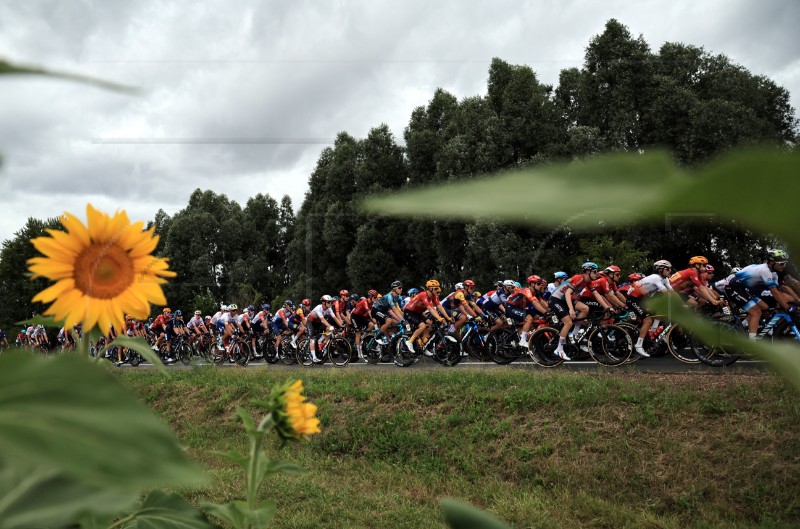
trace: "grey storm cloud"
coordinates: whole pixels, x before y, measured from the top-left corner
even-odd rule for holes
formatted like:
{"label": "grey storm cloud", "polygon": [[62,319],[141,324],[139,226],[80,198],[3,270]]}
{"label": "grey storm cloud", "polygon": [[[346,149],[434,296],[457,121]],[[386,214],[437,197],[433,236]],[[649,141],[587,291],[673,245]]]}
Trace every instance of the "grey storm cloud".
{"label": "grey storm cloud", "polygon": [[142,88],[141,95],[130,96],[64,82],[20,77],[0,82],[4,119],[0,124],[0,149],[6,162],[1,172],[0,240],[8,238],[30,217],[49,218],[66,210],[82,214],[87,200],[106,210],[125,208],[133,219],[150,220],[160,207],[171,214],[185,206],[189,194],[198,187],[225,193],[242,204],[255,193],[289,194],[298,208],[320,151],[342,130],[360,138],[382,123],[387,123],[400,142],[413,107],[426,104],[438,86],[461,98],[484,93],[491,57],[532,66],[541,81],[556,85],[560,69],[581,65],[588,39],[601,32],[607,19],[617,18],[657,50],[666,40],[690,43],[730,57],[753,72],[767,75],[791,91],[795,105],[800,83],[800,37],[794,26],[800,18],[800,3],[789,0],[760,2],[711,0],[702,2],[544,1],[342,2],[190,1],[32,1],[0,3],[0,55],[22,62],[93,75]]}

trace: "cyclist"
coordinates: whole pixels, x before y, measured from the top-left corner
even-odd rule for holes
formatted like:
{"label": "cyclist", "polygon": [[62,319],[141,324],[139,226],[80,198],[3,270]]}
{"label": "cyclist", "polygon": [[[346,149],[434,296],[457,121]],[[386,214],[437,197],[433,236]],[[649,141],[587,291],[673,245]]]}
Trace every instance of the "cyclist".
{"label": "cyclist", "polygon": [[[564,350],[568,335],[573,336],[580,328],[580,321],[573,327],[573,320],[585,318],[589,311],[588,306],[578,300],[574,301],[572,296],[588,285],[594,297],[596,287],[591,287],[592,282],[596,280],[599,268],[595,262],[585,262],[582,266],[582,272],[573,276],[562,283],[551,295],[548,301],[550,307],[563,323],[559,338],[559,342],[555,354],[564,360],[571,360]],[[598,294],[597,298],[603,299]]]}
{"label": "cyclist", "polygon": [[[455,284],[455,291],[444,298],[441,302],[442,306],[450,317],[455,321],[455,331],[456,335],[460,336],[460,330],[468,320],[479,316],[468,298],[467,288],[465,283],[459,283]],[[469,281],[473,284],[474,290],[474,282]],[[481,309],[475,307],[479,311]]]}
{"label": "cyclist", "polygon": [[720,303],[709,288],[704,284],[702,275],[707,273],[708,258],[702,256],[694,256],[689,261],[689,268],[676,272],[670,277],[671,288],[690,304],[689,305],[694,307],[708,303],[716,306]]}
{"label": "cyclist", "polygon": [[563,271],[559,271],[554,273],[554,279],[553,283],[549,283],[545,292],[542,297],[546,300],[552,295],[554,291],[562,285],[565,281],[569,279],[569,275]]}
{"label": "cyclist", "polygon": [[[452,323],[453,320],[449,316],[439,300],[438,295],[441,291],[440,283],[436,279],[431,279],[425,283],[426,290],[420,293],[411,300],[404,308],[404,314],[405,318],[411,325],[415,329],[411,337],[405,341],[405,345],[412,353],[415,352],[413,342],[422,335],[425,342],[428,338],[430,326],[432,323],[432,318],[440,322],[444,320]],[[433,354],[426,351],[429,356]]]}
{"label": "cyclist", "polygon": [[408,290],[407,294],[403,299],[403,306],[404,306],[414,297],[418,294],[419,294],[420,290],[416,287],[412,287],[412,288]]}
{"label": "cyclist", "polygon": [[[272,319],[271,327],[275,337],[275,347],[277,351],[280,345],[281,336],[289,327],[289,319],[294,313],[294,304],[291,300],[287,299],[281,308],[276,311],[276,313]],[[293,336],[292,346],[295,346],[296,340]]]}
{"label": "cyclist", "polygon": [[234,331],[238,331],[239,333],[244,334],[244,330],[241,324],[242,319],[238,313],[238,304],[230,304],[228,307],[228,311],[223,313],[218,323],[222,323],[223,327],[222,338],[223,348],[227,348],[228,345]]}
{"label": "cyclist", "polygon": [[513,280],[507,279],[501,283],[500,287],[486,294],[481,298],[482,304],[478,303],[481,309],[495,318],[494,324],[492,325],[491,330],[495,330],[507,325],[506,318],[506,303],[509,295],[513,294],[516,290],[516,286]]}
{"label": "cyclist", "polygon": [[163,341],[166,345],[166,354],[165,363],[172,363],[176,361],[171,354],[171,341],[180,331],[176,332],[175,325],[176,317],[178,312],[177,310],[174,316],[169,312],[169,316],[165,319],[163,327],[164,331],[162,337],[163,337]]}
{"label": "cyclist", "polygon": [[27,330],[23,327],[20,332],[17,336],[15,341],[15,345],[19,347],[22,347],[28,345],[27,334]]}
{"label": "cyclist", "polygon": [[749,265],[736,274],[725,290],[728,297],[743,310],[747,312],[748,331],[750,339],[755,339],[758,330],[758,326],[763,311],[768,309],[767,303],[761,299],[762,291],[769,290],[780,307],[788,312],[796,310],[795,306],[790,307],[786,296],[780,289],[779,273],[784,272],[789,259],[788,253],[779,249],[767,251],[767,258],[765,263]]}
{"label": "cyclist", "polygon": [[150,325],[150,331],[154,333],[156,339],[153,350],[158,351],[165,338],[164,331],[167,321],[171,319],[171,308],[166,307],[162,310],[162,314],[155,318]]}
{"label": "cyclist", "polygon": [[312,308],[310,299],[305,299],[301,301],[301,306],[295,310],[288,320],[288,329],[292,334],[292,339],[291,341],[292,347],[296,347],[296,341],[306,333],[307,325],[307,320],[306,315],[311,312]]}
{"label": "cyclist", "polygon": [[8,341],[6,333],[1,328],[0,330],[0,347],[8,347]]}
{"label": "cyclist", "polygon": [[337,318],[341,322],[349,324],[351,323],[350,316],[349,291],[345,289],[339,290],[339,297],[333,303],[333,308]]}
{"label": "cyclist", "polygon": [[356,348],[359,358],[364,358],[361,348],[361,337],[363,332],[368,332],[374,328],[374,323],[370,316],[371,310],[378,296],[378,292],[374,290],[369,290],[367,296],[359,301],[351,313],[352,322],[355,330],[355,340]]}
{"label": "cyclist", "polygon": [[646,358],[650,356],[643,348],[644,338],[654,322],[651,313],[641,305],[641,299],[652,296],[660,292],[671,291],[672,287],[669,277],[672,271],[672,266],[670,262],[665,260],[659,260],[654,263],[654,273],[636,282],[629,289],[627,301],[627,305],[630,310],[636,314],[641,324],[637,341],[634,348],[639,355]]}
{"label": "cyclist", "polygon": [[332,308],[334,297],[324,294],[321,298],[321,303],[315,307],[307,316],[307,323],[309,335],[309,345],[313,363],[319,363],[320,361],[316,355],[317,337],[326,328],[331,333],[334,329],[334,323],[341,327],[343,323],[337,316]]}
{"label": "cyclist", "polygon": [[193,317],[189,321],[186,326],[190,334],[190,342],[193,343],[199,340],[200,336],[204,334],[210,334],[209,330],[206,326],[200,310],[195,310]]}
{"label": "cyclist", "polygon": [[549,307],[542,297],[544,291],[548,283],[537,275],[532,275],[527,278],[528,287],[517,291],[508,298],[507,302],[508,308],[508,312],[516,320],[523,323],[520,334],[519,345],[522,347],[528,347],[528,337],[535,317],[542,315],[549,311]]}
{"label": "cyclist", "polygon": [[261,310],[251,318],[250,322],[253,331],[256,336],[267,334],[269,327],[271,306],[265,303],[261,305]]}
{"label": "cyclist", "polygon": [[385,296],[378,296],[371,309],[370,313],[380,326],[382,334],[382,344],[386,345],[390,337],[389,328],[403,321],[404,319],[403,307],[408,305],[403,301],[402,294],[403,285],[398,279],[391,284],[391,289]]}

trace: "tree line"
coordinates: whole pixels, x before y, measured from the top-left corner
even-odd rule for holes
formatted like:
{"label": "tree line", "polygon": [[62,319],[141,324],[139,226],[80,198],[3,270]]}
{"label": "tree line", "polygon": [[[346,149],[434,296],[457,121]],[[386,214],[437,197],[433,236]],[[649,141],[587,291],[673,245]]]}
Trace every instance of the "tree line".
{"label": "tree line", "polygon": [[[493,58],[489,68],[486,95],[459,98],[438,88],[428,103],[413,110],[400,145],[386,124],[378,125],[361,140],[341,131],[332,147],[324,148],[308,181],[308,190],[296,214],[288,195],[279,202],[264,192],[249,199],[244,207],[213,190],[194,190],[186,207],[171,216],[160,210],[151,222],[161,237],[157,253],[168,257],[178,276],[164,291],[172,307],[209,312],[221,301],[245,304],[317,296],[346,288],[361,293],[372,287],[383,291],[395,278],[415,286],[432,276],[450,285],[469,276],[483,287],[500,278],[522,279],[531,273],[550,274],[557,269],[571,271],[583,260],[617,264],[627,270],[647,271],[653,259],[668,258],[678,265],[700,251],[724,272],[728,267],[746,264],[776,242],[770,237],[749,232],[737,223],[706,216],[667,218],[664,222],[620,229],[599,224],[594,232],[574,232],[567,223],[558,229],[533,229],[490,220],[469,223],[403,219],[361,214],[357,205],[365,196],[429,184],[455,181],[512,168],[583,159],[605,152],[668,149],[683,167],[697,166],[734,147],[750,144],[770,144],[795,149],[799,130],[787,90],[720,55],[684,43],[665,43],[654,53],[642,37],[634,37],[624,25],[613,19],[587,45],[583,67],[561,70],[557,87],[541,83],[532,68]],[[3,244],[0,259],[0,323],[7,325],[42,309],[29,301],[42,286],[25,278],[25,260],[36,254],[28,240],[59,224],[56,219],[29,219],[24,227]],[[501,211],[505,195],[537,192],[534,178],[527,189],[501,189],[478,199],[492,201]],[[597,207],[626,207],[612,196],[600,196]]]}

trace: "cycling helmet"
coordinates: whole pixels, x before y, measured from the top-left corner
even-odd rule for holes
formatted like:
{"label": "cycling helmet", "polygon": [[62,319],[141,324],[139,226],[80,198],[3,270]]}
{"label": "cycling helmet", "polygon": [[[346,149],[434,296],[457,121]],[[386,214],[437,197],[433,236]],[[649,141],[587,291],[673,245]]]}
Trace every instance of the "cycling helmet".
{"label": "cycling helmet", "polygon": [[347,296],[349,295],[349,291],[345,289],[339,291],[339,296]]}
{"label": "cycling helmet", "polygon": [[559,271],[554,274],[555,279],[568,279],[568,277],[569,277],[567,273],[562,271]]}
{"label": "cycling helmet", "polygon": [[463,282],[466,287],[474,287],[476,286],[475,282],[469,279],[468,279]]}
{"label": "cycling helmet", "polygon": [[292,301],[287,299],[287,300],[284,301],[284,305],[287,306],[291,307],[290,308],[294,307],[294,305]]}
{"label": "cycling helmet", "polygon": [[640,281],[643,277],[643,275],[639,273],[633,273],[628,276],[628,280],[631,282]]}
{"label": "cycling helmet", "polygon": [[26,328],[22,328],[20,332],[22,333],[26,333]]}
{"label": "cycling helmet", "polygon": [[435,288],[440,287],[440,283],[436,280],[435,279],[431,279],[426,282],[426,288]]}
{"label": "cycling helmet", "polygon": [[211,316],[207,316],[209,315],[205,316],[204,320],[206,320],[207,321],[212,319]]}
{"label": "cycling helmet", "polygon": [[199,316],[203,314],[202,313],[200,310],[195,310],[194,313],[195,316]]}
{"label": "cycling helmet", "polygon": [[502,286],[505,287],[515,287],[515,282],[512,280],[508,279],[504,281],[503,280]]}
{"label": "cycling helmet", "polygon": [[175,312],[175,316],[178,317],[182,317],[182,311],[180,310],[176,310]]}
{"label": "cycling helmet", "polygon": [[321,297],[321,301],[326,302],[333,302],[334,300],[334,298],[332,296],[328,295],[324,295]]}
{"label": "cycling helmet", "polygon": [[670,268],[671,270],[672,266],[669,261],[665,260],[659,260],[654,263],[654,270],[658,272],[664,269]]}
{"label": "cycling helmet", "polygon": [[620,273],[621,269],[617,266],[615,265],[611,265],[605,269],[604,272],[608,274]]}
{"label": "cycling helmet", "polygon": [[456,291],[465,289],[465,287],[464,283],[460,282],[455,284],[455,289]]}
{"label": "cycling helmet", "polygon": [[412,288],[408,290],[408,295],[410,296],[414,296],[420,293],[419,289],[412,287]]}
{"label": "cycling helmet", "polygon": [[226,305],[222,304],[221,307],[221,311],[225,312],[229,310],[229,307]]}
{"label": "cycling helmet", "polygon": [[599,270],[599,266],[596,263],[592,262],[584,262],[582,266],[582,270],[584,271]]}
{"label": "cycling helmet", "polygon": [[779,249],[771,249],[773,250],[768,250],[767,255],[767,261],[785,262],[789,260],[789,255],[786,251]]}
{"label": "cycling helmet", "polygon": [[253,312],[251,311],[255,311],[255,309],[254,305],[249,305],[247,308],[247,310]]}
{"label": "cycling helmet", "polygon": [[471,295],[473,295],[473,299],[476,299],[481,297],[482,296],[481,292],[477,291],[476,291]]}
{"label": "cycling helmet", "polygon": [[742,269],[739,267],[735,267],[731,269],[731,273],[735,274],[736,273],[740,272]]}
{"label": "cycling helmet", "polygon": [[302,300],[301,304],[305,306],[310,306],[311,304],[311,300],[307,298]]}
{"label": "cycling helmet", "polygon": [[373,289],[368,291],[368,296],[371,297],[376,297],[378,296],[378,292]]}
{"label": "cycling helmet", "polygon": [[271,310],[271,308],[270,304],[264,303],[266,304],[262,304],[261,308],[263,309],[261,310],[267,311]]}
{"label": "cycling helmet", "polygon": [[238,305],[236,304],[232,304],[228,306],[229,310],[234,311],[238,310]]}
{"label": "cycling helmet", "polygon": [[355,293],[351,293],[349,297],[351,301],[352,300],[359,300],[360,298],[360,296],[359,295]]}
{"label": "cycling helmet", "polygon": [[713,266],[709,264],[705,266],[708,273],[714,273],[715,270]]}
{"label": "cycling helmet", "polygon": [[166,314],[171,313],[171,309],[167,307],[166,307],[162,310],[162,314]]}
{"label": "cycling helmet", "polygon": [[540,276],[536,275],[532,275],[527,278],[528,285],[529,284],[542,282],[542,278]]}
{"label": "cycling helmet", "polygon": [[395,281],[391,283],[391,287],[392,289],[400,287],[402,287],[402,282],[398,280]]}
{"label": "cycling helmet", "polygon": [[693,256],[689,261],[689,265],[692,266],[696,264],[706,265],[708,264],[708,260],[706,257],[702,256]]}
{"label": "cycling helmet", "polygon": [[515,280],[514,285],[517,288],[521,288],[522,286],[520,282],[516,281]]}

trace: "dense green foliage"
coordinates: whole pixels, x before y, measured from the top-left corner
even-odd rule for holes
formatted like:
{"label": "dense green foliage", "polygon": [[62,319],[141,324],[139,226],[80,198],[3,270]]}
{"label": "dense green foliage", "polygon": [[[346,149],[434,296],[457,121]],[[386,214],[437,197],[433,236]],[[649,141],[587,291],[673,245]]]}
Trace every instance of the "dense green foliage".
{"label": "dense green foliage", "polygon": [[[684,43],[666,43],[656,52],[616,20],[609,20],[603,33],[590,40],[582,67],[562,70],[557,87],[541,84],[532,68],[494,59],[489,68],[486,95],[458,98],[444,90],[437,90],[428,103],[412,111],[401,145],[384,123],[359,140],[342,131],[332,147],[324,149],[310,178],[308,191],[296,215],[287,196],[279,202],[264,193],[251,198],[244,207],[213,191],[195,190],[185,208],[171,216],[161,211],[153,221],[162,237],[158,252],[169,257],[179,277],[165,291],[172,307],[209,312],[221,301],[243,304],[294,297],[313,297],[347,288],[363,294],[367,288],[385,289],[394,278],[413,286],[434,275],[448,286],[468,276],[478,281],[480,290],[499,277],[521,279],[532,273],[549,275],[557,269],[571,270],[587,258],[604,265],[617,262],[631,272],[660,257],[679,263],[702,251],[724,274],[730,266],[749,264],[774,240],[754,233],[737,222],[706,216],[682,216],[621,228],[599,224],[590,232],[576,232],[570,219],[554,228],[523,227],[487,218],[480,221],[412,220],[363,214],[356,206],[365,196],[429,184],[468,179],[486,173],[565,160],[579,160],[608,151],[645,152],[665,147],[681,166],[698,166],[734,147],[756,143],[793,147],[797,139],[797,121],[786,90],[767,78],[752,73],[724,57]],[[34,234],[28,225],[5,244],[0,259],[0,294],[6,302],[0,314],[0,326],[29,316],[30,306],[17,294],[26,280],[19,250]],[[535,179],[519,187],[494,189],[479,199],[494,204],[500,213],[509,194],[537,194]],[[599,208],[626,208],[624,199],[600,193],[596,199]],[[703,200],[714,200],[713,191]]]}
{"label": "dense green foliage", "polygon": [[[795,494],[800,482],[797,455],[800,443],[795,426],[800,415],[795,392],[779,378],[764,374],[663,375],[659,374],[584,374],[499,368],[475,373],[444,371],[301,370],[310,400],[319,405],[322,433],[303,446],[280,452],[279,459],[295,462],[309,472],[303,476],[275,476],[264,489],[263,497],[277,500],[276,527],[434,527],[442,515],[437,501],[443,497],[459,498],[494,513],[515,527],[720,527],[794,527],[800,520]],[[264,398],[271,385],[299,376],[297,370],[209,368],[177,373],[167,382],[152,372],[126,370],[121,378],[171,425],[192,456],[211,474],[212,485],[185,492],[193,504],[236,500],[242,484],[239,468],[211,451],[244,450],[247,442],[235,409],[239,405],[257,412],[250,402]]]}

